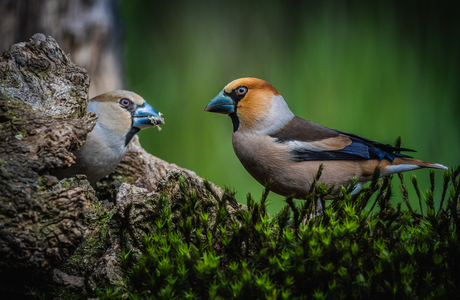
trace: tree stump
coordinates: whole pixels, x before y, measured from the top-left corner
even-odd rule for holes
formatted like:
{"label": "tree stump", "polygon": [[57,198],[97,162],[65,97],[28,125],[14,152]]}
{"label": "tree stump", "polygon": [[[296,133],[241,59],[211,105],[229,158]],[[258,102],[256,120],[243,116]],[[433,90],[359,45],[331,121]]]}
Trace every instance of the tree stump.
{"label": "tree stump", "polygon": [[[168,163],[149,154],[142,148],[137,137],[133,139],[123,160],[114,172],[92,187],[83,174],[59,181],[48,173],[50,169],[67,167],[73,164],[75,158],[72,153],[84,144],[87,133],[93,129],[97,118],[93,112],[87,113],[89,78],[86,71],[73,63],[59,47],[55,40],[42,34],[35,34],[29,41],[12,45],[0,58],[0,294],[17,296],[61,286],[83,291],[102,284],[121,284],[123,276],[120,264],[121,242],[128,243],[134,253],[139,252],[139,242],[154,224],[150,222],[158,213],[156,209],[161,195],[166,196],[173,209],[181,206],[180,201],[183,197],[179,183],[184,181],[187,191],[194,191],[201,201],[216,202],[223,192],[220,188],[210,183],[216,196],[211,196],[204,186],[204,181],[193,172]],[[120,240],[120,224],[128,225],[130,233],[125,241]],[[238,204],[232,203],[229,212],[239,209]],[[211,208],[210,220],[216,212],[216,208]]]}

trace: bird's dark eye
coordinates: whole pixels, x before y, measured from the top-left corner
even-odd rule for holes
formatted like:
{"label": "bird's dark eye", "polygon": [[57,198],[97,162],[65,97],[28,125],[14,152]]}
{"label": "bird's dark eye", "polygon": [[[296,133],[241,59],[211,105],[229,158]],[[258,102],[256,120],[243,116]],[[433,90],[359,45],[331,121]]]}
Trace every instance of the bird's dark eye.
{"label": "bird's dark eye", "polygon": [[122,99],[121,99],[119,103],[124,107],[129,107],[131,103],[131,100],[124,98]]}
{"label": "bird's dark eye", "polygon": [[236,92],[238,96],[244,96],[247,92],[248,91],[247,87],[243,86],[241,86],[237,88]]}

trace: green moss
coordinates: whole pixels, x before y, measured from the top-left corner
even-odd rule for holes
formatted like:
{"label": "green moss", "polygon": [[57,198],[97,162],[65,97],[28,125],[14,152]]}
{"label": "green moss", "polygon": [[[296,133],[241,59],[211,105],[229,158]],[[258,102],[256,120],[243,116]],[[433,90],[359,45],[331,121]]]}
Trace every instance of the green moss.
{"label": "green moss", "polygon": [[[76,179],[72,178],[68,178],[68,179],[61,181],[60,182],[61,188],[65,190],[69,190],[75,185],[74,180]],[[42,177],[43,179],[43,176]]]}
{"label": "green moss", "polygon": [[20,114],[17,112],[13,110],[7,110],[6,113],[10,118],[10,122],[12,122],[16,119],[20,119]]}
{"label": "green moss", "polygon": [[[117,226],[111,226],[110,224],[114,215],[117,210],[115,209],[109,210],[100,203],[95,203],[90,211],[86,213],[85,220],[90,229],[94,230],[91,236],[88,237],[75,251],[62,268],[62,269],[67,271],[71,274],[79,276],[84,276],[89,274],[85,274],[86,270],[91,269],[90,266],[94,265],[105,251],[109,245],[109,228]],[[111,232],[115,235],[117,234],[116,230]]]}
{"label": "green moss", "polygon": [[47,187],[44,183],[45,181],[44,176],[39,176],[37,179],[39,186],[38,190],[41,191],[43,191],[47,189]]}
{"label": "green moss", "polygon": [[21,110],[18,108],[22,106],[24,107],[24,104],[20,103],[20,106],[12,106],[4,103],[5,105],[8,109],[5,113],[7,116],[8,122],[11,126],[11,130],[14,132],[12,136],[17,136],[18,134],[22,137],[18,138],[21,139],[26,136],[27,136],[27,132],[26,130],[21,128],[22,126],[20,125],[24,124],[24,122]]}
{"label": "green moss", "polygon": [[[447,173],[451,188],[450,206],[438,208],[438,215],[428,211],[426,215],[402,210],[401,205],[394,207],[390,203],[391,187],[388,179],[378,180],[378,169],[370,186],[353,197],[344,189],[342,198],[333,200],[321,215],[315,216],[314,200],[323,198],[327,193],[326,188],[319,186],[313,187],[310,198],[297,207],[290,198],[286,200],[288,204],[274,218],[267,215],[265,206],[267,193],[258,204],[248,197],[248,211],[238,213],[238,218],[229,226],[225,223],[228,218],[223,199],[219,200],[219,211],[215,226],[210,227],[204,222],[205,216],[197,213],[200,209],[191,202],[193,195],[189,195],[188,211],[183,209],[185,221],[172,231],[167,225],[171,217],[171,208],[166,207],[155,231],[147,235],[144,240],[144,253],[137,262],[125,266],[131,292],[139,297],[147,296],[146,290],[156,291],[156,299],[181,299],[191,294],[196,299],[214,298],[293,299],[333,299],[348,298],[367,299],[371,297],[383,300],[393,296],[415,299],[422,295],[438,297],[447,297],[457,295],[460,275],[452,271],[450,266],[457,265],[460,249],[445,244],[458,245],[458,228],[455,220],[458,213],[459,168],[451,175]],[[425,204],[434,211],[431,189],[425,195]],[[376,197],[374,202],[375,212],[365,209],[372,196]]]}

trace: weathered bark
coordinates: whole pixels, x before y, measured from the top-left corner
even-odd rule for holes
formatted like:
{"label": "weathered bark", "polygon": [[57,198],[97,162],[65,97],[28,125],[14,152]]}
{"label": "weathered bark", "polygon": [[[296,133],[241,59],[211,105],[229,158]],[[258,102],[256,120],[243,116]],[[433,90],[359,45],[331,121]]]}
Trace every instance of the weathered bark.
{"label": "weathered bark", "polygon": [[83,217],[84,212],[88,210],[95,198],[94,193],[85,181],[76,180],[64,188],[58,184],[57,179],[46,174],[46,169],[68,166],[75,162],[71,151],[78,149],[84,142],[87,134],[93,127],[96,121],[95,114],[86,114],[87,94],[89,79],[85,70],[72,63],[53,39],[37,33],[29,42],[13,45],[0,59],[0,91],[1,95],[0,116],[0,185],[0,279],[3,288],[12,288],[40,283],[55,266],[70,256],[80,241],[89,233]]}
{"label": "weathered bark", "polygon": [[[194,190],[203,203],[215,203],[216,199],[207,191],[202,180],[195,173],[166,162],[147,153],[140,145],[137,136],[133,139],[123,160],[113,173],[97,184],[95,188],[90,186],[84,175],[59,181],[48,173],[50,169],[71,166],[74,162],[73,152],[84,144],[87,133],[91,131],[97,119],[93,113],[86,113],[89,79],[85,70],[72,63],[70,59],[59,47],[54,39],[37,33],[30,41],[14,45],[0,57],[0,289],[0,293],[25,293],[24,287],[41,290],[46,287],[66,286],[83,290],[87,287],[103,283],[110,284],[122,281],[123,276],[120,265],[121,243],[119,235],[121,223],[128,227],[130,234],[124,242],[132,248],[134,253],[139,252],[139,242],[155,223],[151,222],[159,215],[157,209],[161,194],[166,195],[173,210],[173,223],[181,220],[178,213],[174,214],[181,206],[184,198],[179,182],[183,178],[188,192]],[[211,184],[219,199],[222,195],[222,189]],[[210,207],[210,222],[217,211]],[[228,210],[233,211],[239,207],[234,204]]]}
{"label": "weathered bark", "polygon": [[116,89],[123,89],[122,57],[121,52],[122,47],[121,42],[122,33],[118,7],[119,1],[107,0],[74,0],[70,1],[54,0],[0,0],[0,53],[6,50],[10,45],[26,40],[36,32],[42,32],[53,37],[66,52],[70,54],[74,62],[88,71],[92,81],[89,92],[91,97]]}

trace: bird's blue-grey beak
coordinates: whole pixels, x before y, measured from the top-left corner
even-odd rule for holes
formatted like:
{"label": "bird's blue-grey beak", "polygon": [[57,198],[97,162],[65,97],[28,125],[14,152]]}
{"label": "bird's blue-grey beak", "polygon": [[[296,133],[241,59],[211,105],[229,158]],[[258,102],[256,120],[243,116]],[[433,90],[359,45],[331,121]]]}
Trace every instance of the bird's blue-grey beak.
{"label": "bird's blue-grey beak", "polygon": [[157,126],[165,123],[163,118],[161,117],[161,113],[159,113],[151,106],[147,103],[145,101],[143,106],[138,106],[135,111],[133,117],[133,127],[138,127],[136,128],[142,129],[153,126]]}
{"label": "bird's blue-grey beak", "polygon": [[210,103],[206,106],[205,111],[219,113],[224,114],[228,114],[235,113],[235,104],[233,100],[232,100],[230,96],[224,94],[224,91],[222,91],[213,99],[212,99]]}

